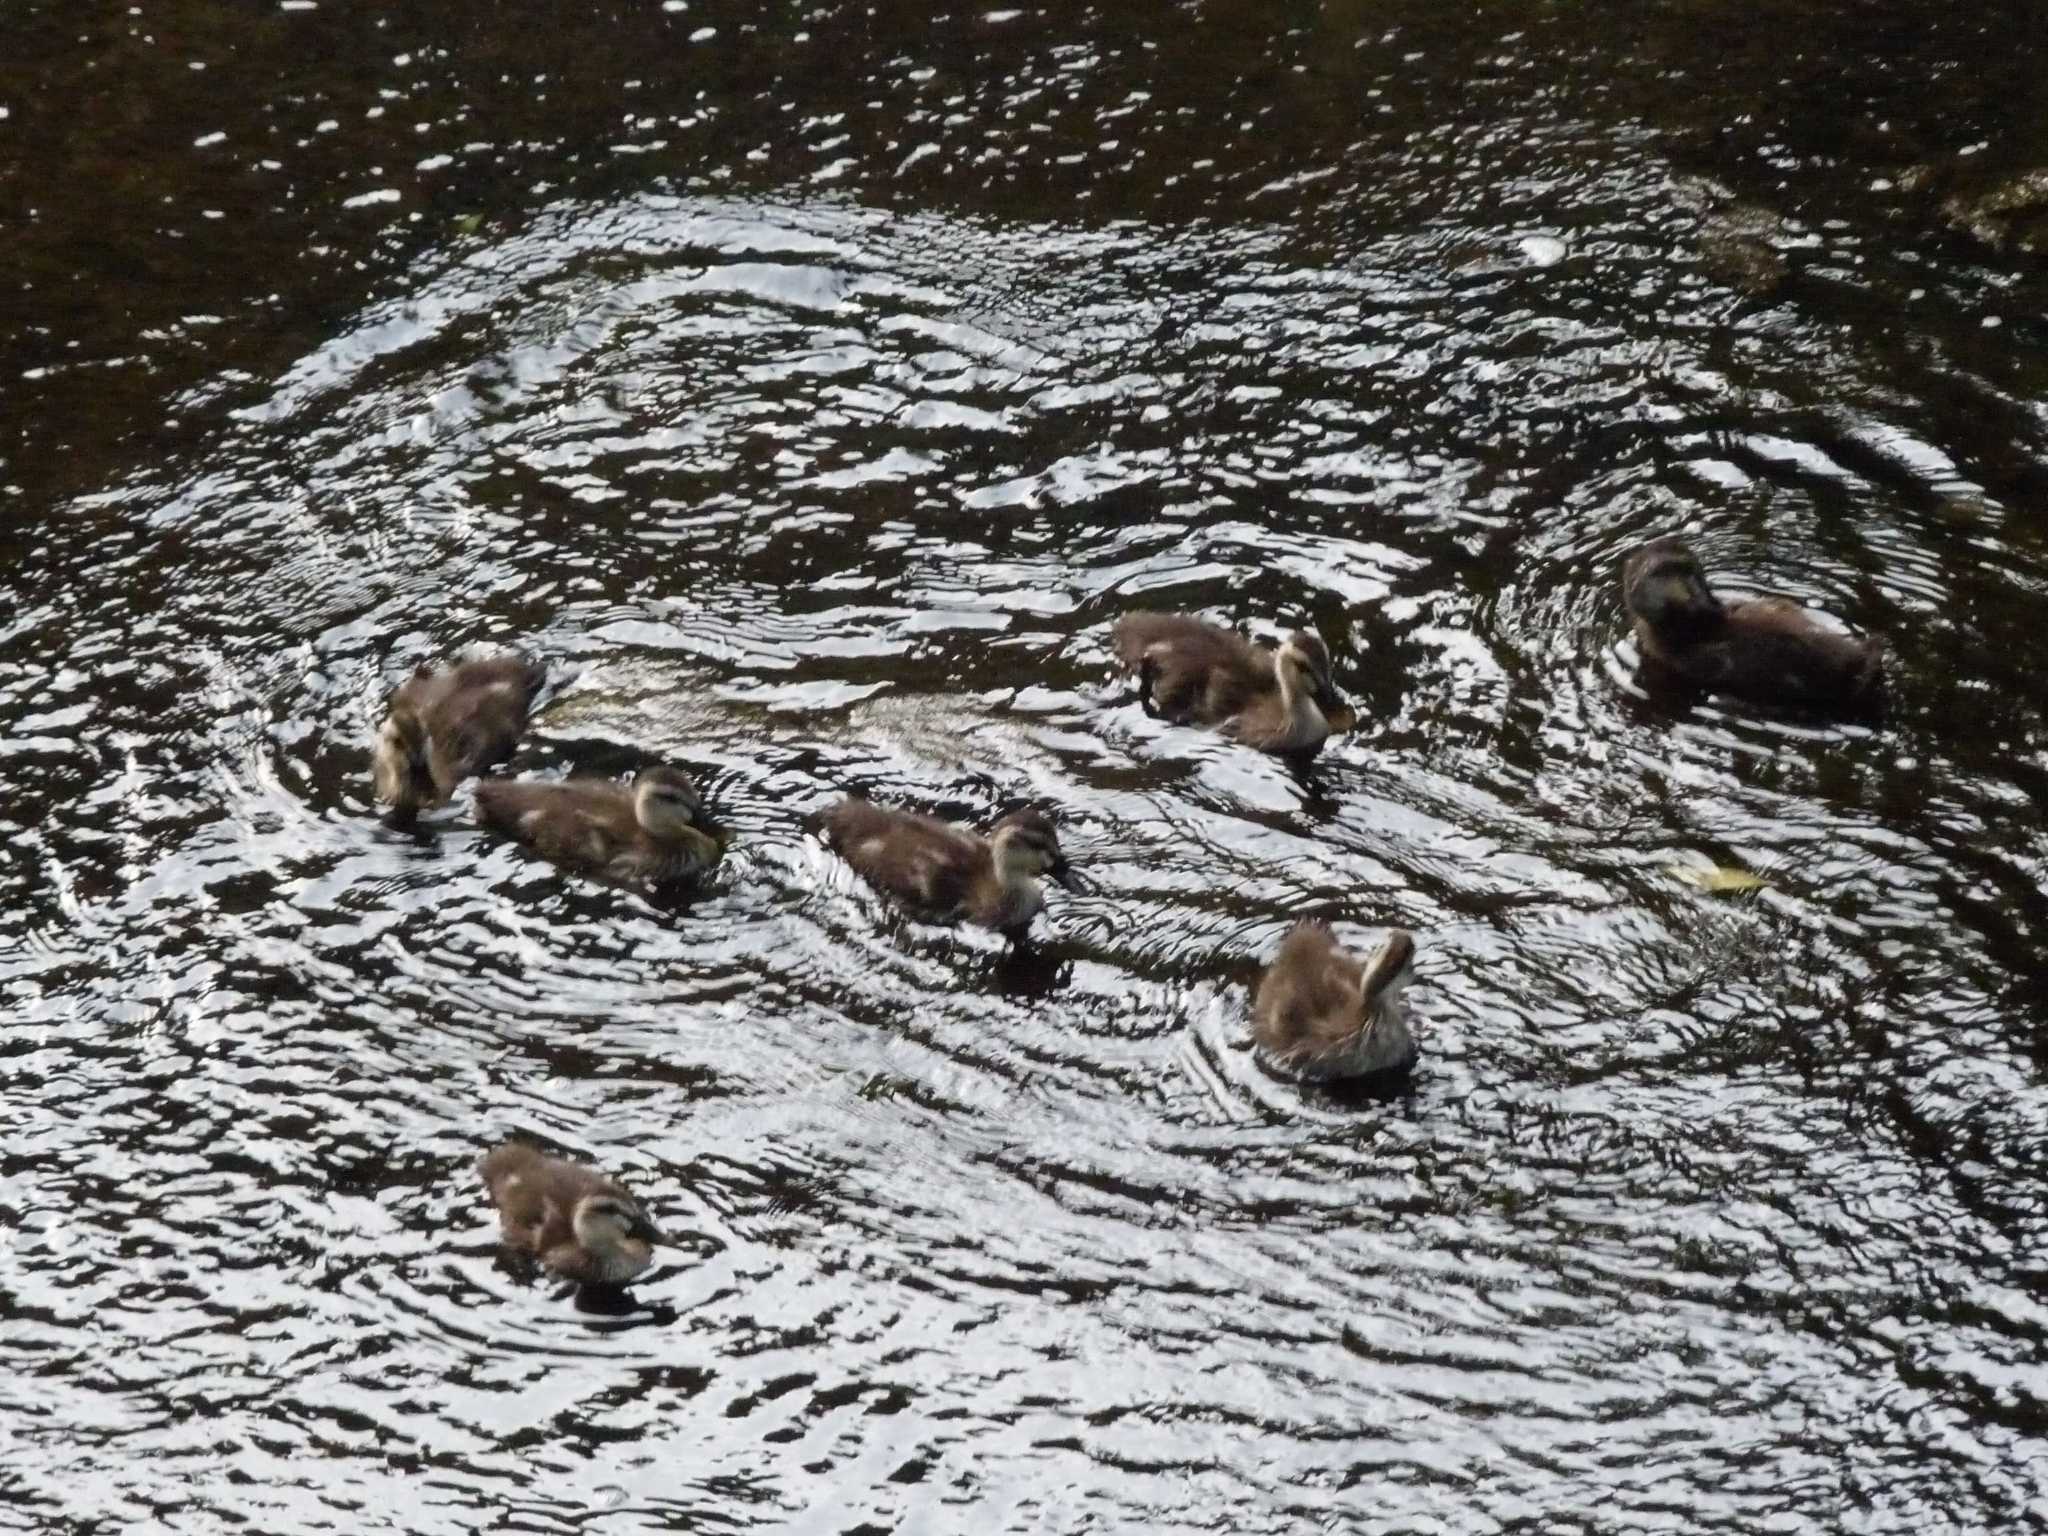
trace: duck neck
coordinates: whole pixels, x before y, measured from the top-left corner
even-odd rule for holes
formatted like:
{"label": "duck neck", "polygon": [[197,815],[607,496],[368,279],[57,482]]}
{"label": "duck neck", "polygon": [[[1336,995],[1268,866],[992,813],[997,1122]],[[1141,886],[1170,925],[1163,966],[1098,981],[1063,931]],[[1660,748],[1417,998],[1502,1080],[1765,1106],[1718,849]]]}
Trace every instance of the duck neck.
{"label": "duck neck", "polygon": [[1042,904],[1042,892],[1036,877],[1007,863],[1003,856],[1004,851],[999,845],[991,852],[991,874],[984,905],[990,914],[989,926],[1005,928],[1028,922]]}
{"label": "duck neck", "polygon": [[1387,1070],[1403,1066],[1413,1061],[1417,1052],[1404,1004],[1397,991],[1394,996],[1378,998],[1365,1006],[1362,1013],[1363,1026],[1354,1046],[1354,1069],[1362,1074]]}
{"label": "duck neck", "polygon": [[1295,666],[1280,664],[1275,667],[1276,681],[1282,706],[1288,722],[1290,736],[1298,738],[1312,736],[1319,738],[1328,732],[1328,723],[1310,688],[1306,686],[1303,673]]}
{"label": "duck neck", "polygon": [[719,845],[708,835],[689,825],[665,825],[658,830],[642,827],[646,840],[642,845],[642,856],[658,870],[660,878],[673,879],[693,875],[714,865],[720,853]]}
{"label": "duck neck", "polygon": [[630,1279],[646,1267],[651,1255],[645,1244],[630,1238],[621,1238],[587,1246],[590,1277],[601,1283],[617,1283]]}

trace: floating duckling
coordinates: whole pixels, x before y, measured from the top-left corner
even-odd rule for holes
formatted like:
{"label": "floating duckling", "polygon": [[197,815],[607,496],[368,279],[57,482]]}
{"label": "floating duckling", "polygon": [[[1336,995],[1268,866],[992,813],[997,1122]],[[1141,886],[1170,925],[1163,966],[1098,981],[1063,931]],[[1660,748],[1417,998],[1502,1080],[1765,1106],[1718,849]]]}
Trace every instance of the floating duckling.
{"label": "floating duckling", "polygon": [[654,1246],[665,1241],[643,1208],[618,1182],[586,1166],[545,1154],[528,1145],[508,1142],[481,1158],[477,1167],[499,1216],[504,1242],[534,1256],[551,1272],[579,1284],[614,1286],[629,1282],[652,1264]]}
{"label": "floating duckling", "polygon": [[1324,641],[1312,631],[1297,631],[1276,648],[1254,645],[1238,634],[1187,615],[1139,612],[1123,616],[1112,629],[1111,644],[1124,670],[1138,677],[1141,696],[1152,710],[1172,723],[1209,725],[1247,746],[1274,753],[1315,754],[1332,731],[1347,726],[1351,716],[1331,678],[1331,657]]}
{"label": "floating duckling", "polygon": [[1253,1003],[1253,1038],[1265,1060],[1284,1074],[1307,1081],[1322,1082],[1401,1074],[1411,1070],[1420,1054],[1408,1024],[1404,990],[1412,972],[1415,944],[1411,933],[1392,929],[1364,963],[1343,949],[1325,923],[1304,920],[1289,932],[1259,983]]}
{"label": "floating duckling", "polygon": [[524,731],[531,705],[545,678],[545,664],[525,657],[503,656],[462,661],[439,669],[423,663],[394,693],[374,751],[373,780],[376,796],[404,814],[447,801],[461,781],[509,758]]}
{"label": "floating duckling", "polygon": [[1885,647],[1878,639],[1842,634],[1824,625],[1811,611],[1790,598],[1770,596],[1725,603],[1710,590],[1699,562],[1680,538],[1664,537],[1641,546],[1624,560],[1622,592],[1651,681],[1669,680],[1762,703],[1838,707],[1870,701],[1881,687]]}
{"label": "floating duckling", "polygon": [[574,778],[560,782],[493,780],[477,786],[476,811],[483,825],[509,834],[559,865],[618,883],[658,885],[690,878],[717,863],[722,849],[716,839],[698,827],[703,800],[692,778],[680,769],[664,765],[642,769],[630,787],[600,778]]}
{"label": "floating duckling", "polygon": [[1044,902],[1037,876],[1047,875],[1066,886],[1073,880],[1050,817],[1038,809],[1022,809],[998,819],[987,838],[932,817],[849,798],[828,810],[822,819],[826,840],[864,879],[926,919],[942,922],[965,921],[1020,939]]}

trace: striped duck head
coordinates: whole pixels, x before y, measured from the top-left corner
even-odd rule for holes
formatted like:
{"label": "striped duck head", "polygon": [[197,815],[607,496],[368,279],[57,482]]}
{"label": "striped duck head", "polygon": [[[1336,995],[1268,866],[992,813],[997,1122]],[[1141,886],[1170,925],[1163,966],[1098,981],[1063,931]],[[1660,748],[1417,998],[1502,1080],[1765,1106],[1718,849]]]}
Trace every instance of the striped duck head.
{"label": "striped duck head", "polygon": [[578,1200],[572,1220],[575,1237],[602,1276],[617,1279],[629,1278],[652,1263],[652,1248],[665,1240],[639,1203],[620,1193],[593,1193]]}
{"label": "striped duck head", "polygon": [[1708,586],[1703,569],[1686,544],[1676,537],[1663,537],[1642,546],[1625,558],[1622,575],[1623,599],[1632,617],[1660,636],[1681,638],[1710,632],[1723,617],[1724,607]]}
{"label": "striped duck head", "polygon": [[434,798],[435,792],[429,768],[428,745],[424,724],[412,710],[398,707],[389,714],[381,726],[373,760],[373,786],[378,798],[400,810],[408,810]]}
{"label": "striped duck head", "polygon": [[1302,629],[1290,635],[1274,653],[1274,676],[1284,690],[1296,696],[1305,693],[1314,700],[1326,718],[1335,721],[1339,711],[1345,709],[1344,701],[1333,680],[1333,663],[1327,644],[1318,633]]}
{"label": "striped duck head", "polygon": [[1055,824],[1045,812],[1033,808],[1010,813],[997,822],[990,835],[992,858],[1000,878],[1007,885],[1044,875],[1071,889],[1073,873],[1059,847]]}
{"label": "striped duck head", "polygon": [[634,814],[641,827],[656,838],[679,839],[686,833],[702,836],[698,829],[703,810],[702,796],[693,779],[680,769],[662,765],[643,769],[634,780]]}

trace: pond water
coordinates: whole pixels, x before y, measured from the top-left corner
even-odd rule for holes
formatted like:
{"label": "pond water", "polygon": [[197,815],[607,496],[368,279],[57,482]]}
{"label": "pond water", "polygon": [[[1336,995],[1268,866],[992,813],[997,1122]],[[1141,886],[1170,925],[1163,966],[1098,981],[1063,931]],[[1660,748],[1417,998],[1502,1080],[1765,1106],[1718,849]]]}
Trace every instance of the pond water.
{"label": "pond water", "polygon": [[[2022,7],[1754,5],[1367,4],[987,7],[511,4],[405,15],[302,0],[264,9],[26,4],[0,75],[0,189],[11,267],[0,325],[0,1065],[0,1317],[8,1518],[36,1531],[1924,1531],[2048,1519],[2048,1091],[2043,1091],[2048,757],[2032,643],[2048,596],[2048,264],[2029,247],[2027,178],[2048,163],[2048,95]],[[388,691],[416,662],[475,647],[531,649],[554,676],[516,773],[686,764],[734,837],[705,889],[667,905],[560,875],[474,828],[466,799],[404,832],[369,803],[368,749]],[[1623,551],[1676,529],[1735,590],[1784,590],[1889,638],[1894,689],[1881,721],[1840,724],[1645,698],[1614,586]],[[1027,796],[1054,804],[1089,891],[1054,896],[1030,951],[893,916],[804,825],[847,789],[980,821]],[[1362,718],[1306,772],[1146,718],[1110,674],[1108,625],[1132,606],[1190,608],[1267,634],[1316,625]],[[1402,1093],[1345,1099],[1265,1077],[1247,1050],[1248,982],[1301,913],[1417,932],[1419,1071]],[[624,1174],[678,1239],[618,1316],[588,1313],[503,1257],[471,1162],[521,1132]],[[1766,888],[1714,898],[1672,868],[1744,867]]]}

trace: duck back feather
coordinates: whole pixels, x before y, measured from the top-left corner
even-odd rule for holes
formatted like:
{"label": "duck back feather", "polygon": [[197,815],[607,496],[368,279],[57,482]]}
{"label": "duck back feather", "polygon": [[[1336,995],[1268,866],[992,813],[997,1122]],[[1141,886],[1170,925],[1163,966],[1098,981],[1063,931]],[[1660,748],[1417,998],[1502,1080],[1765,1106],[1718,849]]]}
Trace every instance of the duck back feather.
{"label": "duck back feather", "polygon": [[1274,688],[1272,652],[1227,629],[1187,615],[1143,611],[1124,615],[1111,630],[1111,645],[1122,667],[1137,678],[1141,695],[1161,717],[1176,723],[1219,726],[1241,713],[1252,700]]}
{"label": "duck back feather", "polygon": [[470,660],[438,668],[423,664],[393,694],[378,749],[375,772],[378,796],[402,809],[444,803],[462,781],[509,758],[524,733],[532,703],[544,682],[546,669],[543,662],[523,657],[503,656]]}
{"label": "duck back feather", "polygon": [[575,1213],[583,1200],[595,1195],[634,1204],[633,1197],[615,1180],[581,1164],[554,1157],[521,1143],[506,1143],[480,1158],[477,1168],[499,1217],[503,1239],[508,1245],[535,1256],[546,1268],[574,1282],[615,1285],[631,1278],[652,1262],[651,1246],[635,1242],[615,1252],[593,1252],[576,1236]]}
{"label": "duck back feather", "polygon": [[931,816],[879,806],[850,797],[827,810],[822,823],[826,842],[868,882],[925,916],[941,922],[968,916],[977,884],[996,878],[988,843],[975,834]]}
{"label": "duck back feather", "polygon": [[476,794],[477,817],[485,826],[511,836],[559,866],[622,884],[659,884],[688,879],[716,862],[721,849],[711,835],[685,827],[672,836],[656,837],[640,824],[633,788],[607,779],[584,778],[555,782],[493,780],[479,784]]}

